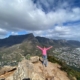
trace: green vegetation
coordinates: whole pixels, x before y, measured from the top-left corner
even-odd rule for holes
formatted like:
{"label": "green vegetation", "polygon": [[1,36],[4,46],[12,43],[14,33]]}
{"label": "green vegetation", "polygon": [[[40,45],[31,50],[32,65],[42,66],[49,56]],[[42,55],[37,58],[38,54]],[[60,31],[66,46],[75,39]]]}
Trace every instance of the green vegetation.
{"label": "green vegetation", "polygon": [[30,60],[30,54],[28,54],[24,57],[28,60]]}
{"label": "green vegetation", "polygon": [[57,63],[62,66],[61,67],[60,69],[66,71],[68,75],[68,78],[69,76],[70,80],[74,80],[73,77],[76,77],[78,79],[76,80],[80,80],[80,71],[78,71],[67,65],[66,64],[65,62],[59,60],[53,56],[48,56],[48,60],[54,63]]}

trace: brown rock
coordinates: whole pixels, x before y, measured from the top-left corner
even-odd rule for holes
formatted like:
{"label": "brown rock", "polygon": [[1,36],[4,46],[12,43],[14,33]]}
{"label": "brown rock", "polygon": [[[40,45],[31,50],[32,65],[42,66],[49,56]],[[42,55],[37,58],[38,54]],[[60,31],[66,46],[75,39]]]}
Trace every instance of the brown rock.
{"label": "brown rock", "polygon": [[5,74],[7,72],[12,71],[10,70],[15,70],[16,68],[17,67],[5,66],[0,70],[0,75]]}
{"label": "brown rock", "polygon": [[[33,61],[35,57],[31,58],[33,59],[31,63],[31,60],[27,60],[25,58],[23,61],[19,62],[18,66],[14,73],[13,74],[8,76],[8,77],[5,78],[5,80],[30,80],[28,79],[33,80],[71,80],[67,77],[67,73],[63,71],[62,72],[59,68],[59,65],[55,63],[48,62],[48,66],[46,67],[42,65],[41,61],[39,61],[39,57],[37,60]],[[35,63],[36,61],[36,65]]]}
{"label": "brown rock", "polygon": [[41,75],[35,71],[34,66],[31,62],[27,60],[22,60],[24,61],[20,62],[17,69],[13,75],[13,80],[22,80],[26,79],[27,80],[29,78],[32,80],[44,80],[43,77],[39,76]]}
{"label": "brown rock", "polygon": [[43,59],[42,56],[41,58],[40,56],[39,59],[42,63]]}
{"label": "brown rock", "polygon": [[39,57],[37,56],[33,56],[35,57],[31,57],[30,60],[32,63],[35,63],[39,61]]}

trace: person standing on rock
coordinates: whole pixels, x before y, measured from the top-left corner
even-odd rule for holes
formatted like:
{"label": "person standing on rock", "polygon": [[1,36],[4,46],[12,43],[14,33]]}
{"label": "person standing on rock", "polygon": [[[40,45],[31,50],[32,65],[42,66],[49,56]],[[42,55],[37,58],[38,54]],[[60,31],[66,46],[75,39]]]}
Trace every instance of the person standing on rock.
{"label": "person standing on rock", "polygon": [[47,66],[47,50],[51,49],[53,47],[51,46],[47,48],[46,47],[42,48],[39,46],[36,47],[38,48],[42,51],[43,59],[43,66],[44,64],[46,68]]}

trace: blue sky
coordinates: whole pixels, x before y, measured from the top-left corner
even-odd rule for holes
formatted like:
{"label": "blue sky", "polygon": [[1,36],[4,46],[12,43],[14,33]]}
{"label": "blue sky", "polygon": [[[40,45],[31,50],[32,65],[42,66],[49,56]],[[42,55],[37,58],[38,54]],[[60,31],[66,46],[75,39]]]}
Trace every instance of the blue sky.
{"label": "blue sky", "polygon": [[11,35],[21,35],[29,33],[33,33],[36,36],[41,36],[50,38],[55,39],[60,39],[75,40],[79,40],[80,42],[80,0],[6,0],[8,1],[4,0],[0,0],[0,39],[5,38]]}

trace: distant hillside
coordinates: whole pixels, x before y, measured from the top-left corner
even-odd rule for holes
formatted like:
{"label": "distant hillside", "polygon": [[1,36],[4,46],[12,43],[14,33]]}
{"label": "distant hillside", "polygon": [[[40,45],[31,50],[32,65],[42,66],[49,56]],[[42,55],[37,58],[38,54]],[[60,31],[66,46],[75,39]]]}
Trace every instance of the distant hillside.
{"label": "distant hillside", "polygon": [[71,40],[63,40],[65,39],[60,40],[50,39],[49,38],[41,37],[40,38],[39,36],[35,38],[39,41],[39,43],[46,45],[51,45],[55,47],[80,47],[80,42],[79,41]]}
{"label": "distant hillside", "polygon": [[56,40],[43,37],[38,36],[40,37],[36,37],[31,33],[29,34],[23,35],[19,35],[9,36],[9,37],[4,39],[0,39],[0,47],[2,48],[3,47],[7,47],[11,46],[22,43],[22,42],[31,41],[33,42],[33,45],[35,43],[47,46],[50,46],[51,45],[55,47],[62,47],[66,46],[71,47],[80,47],[80,42],[78,41],[70,40],[66,41],[68,40]]}

